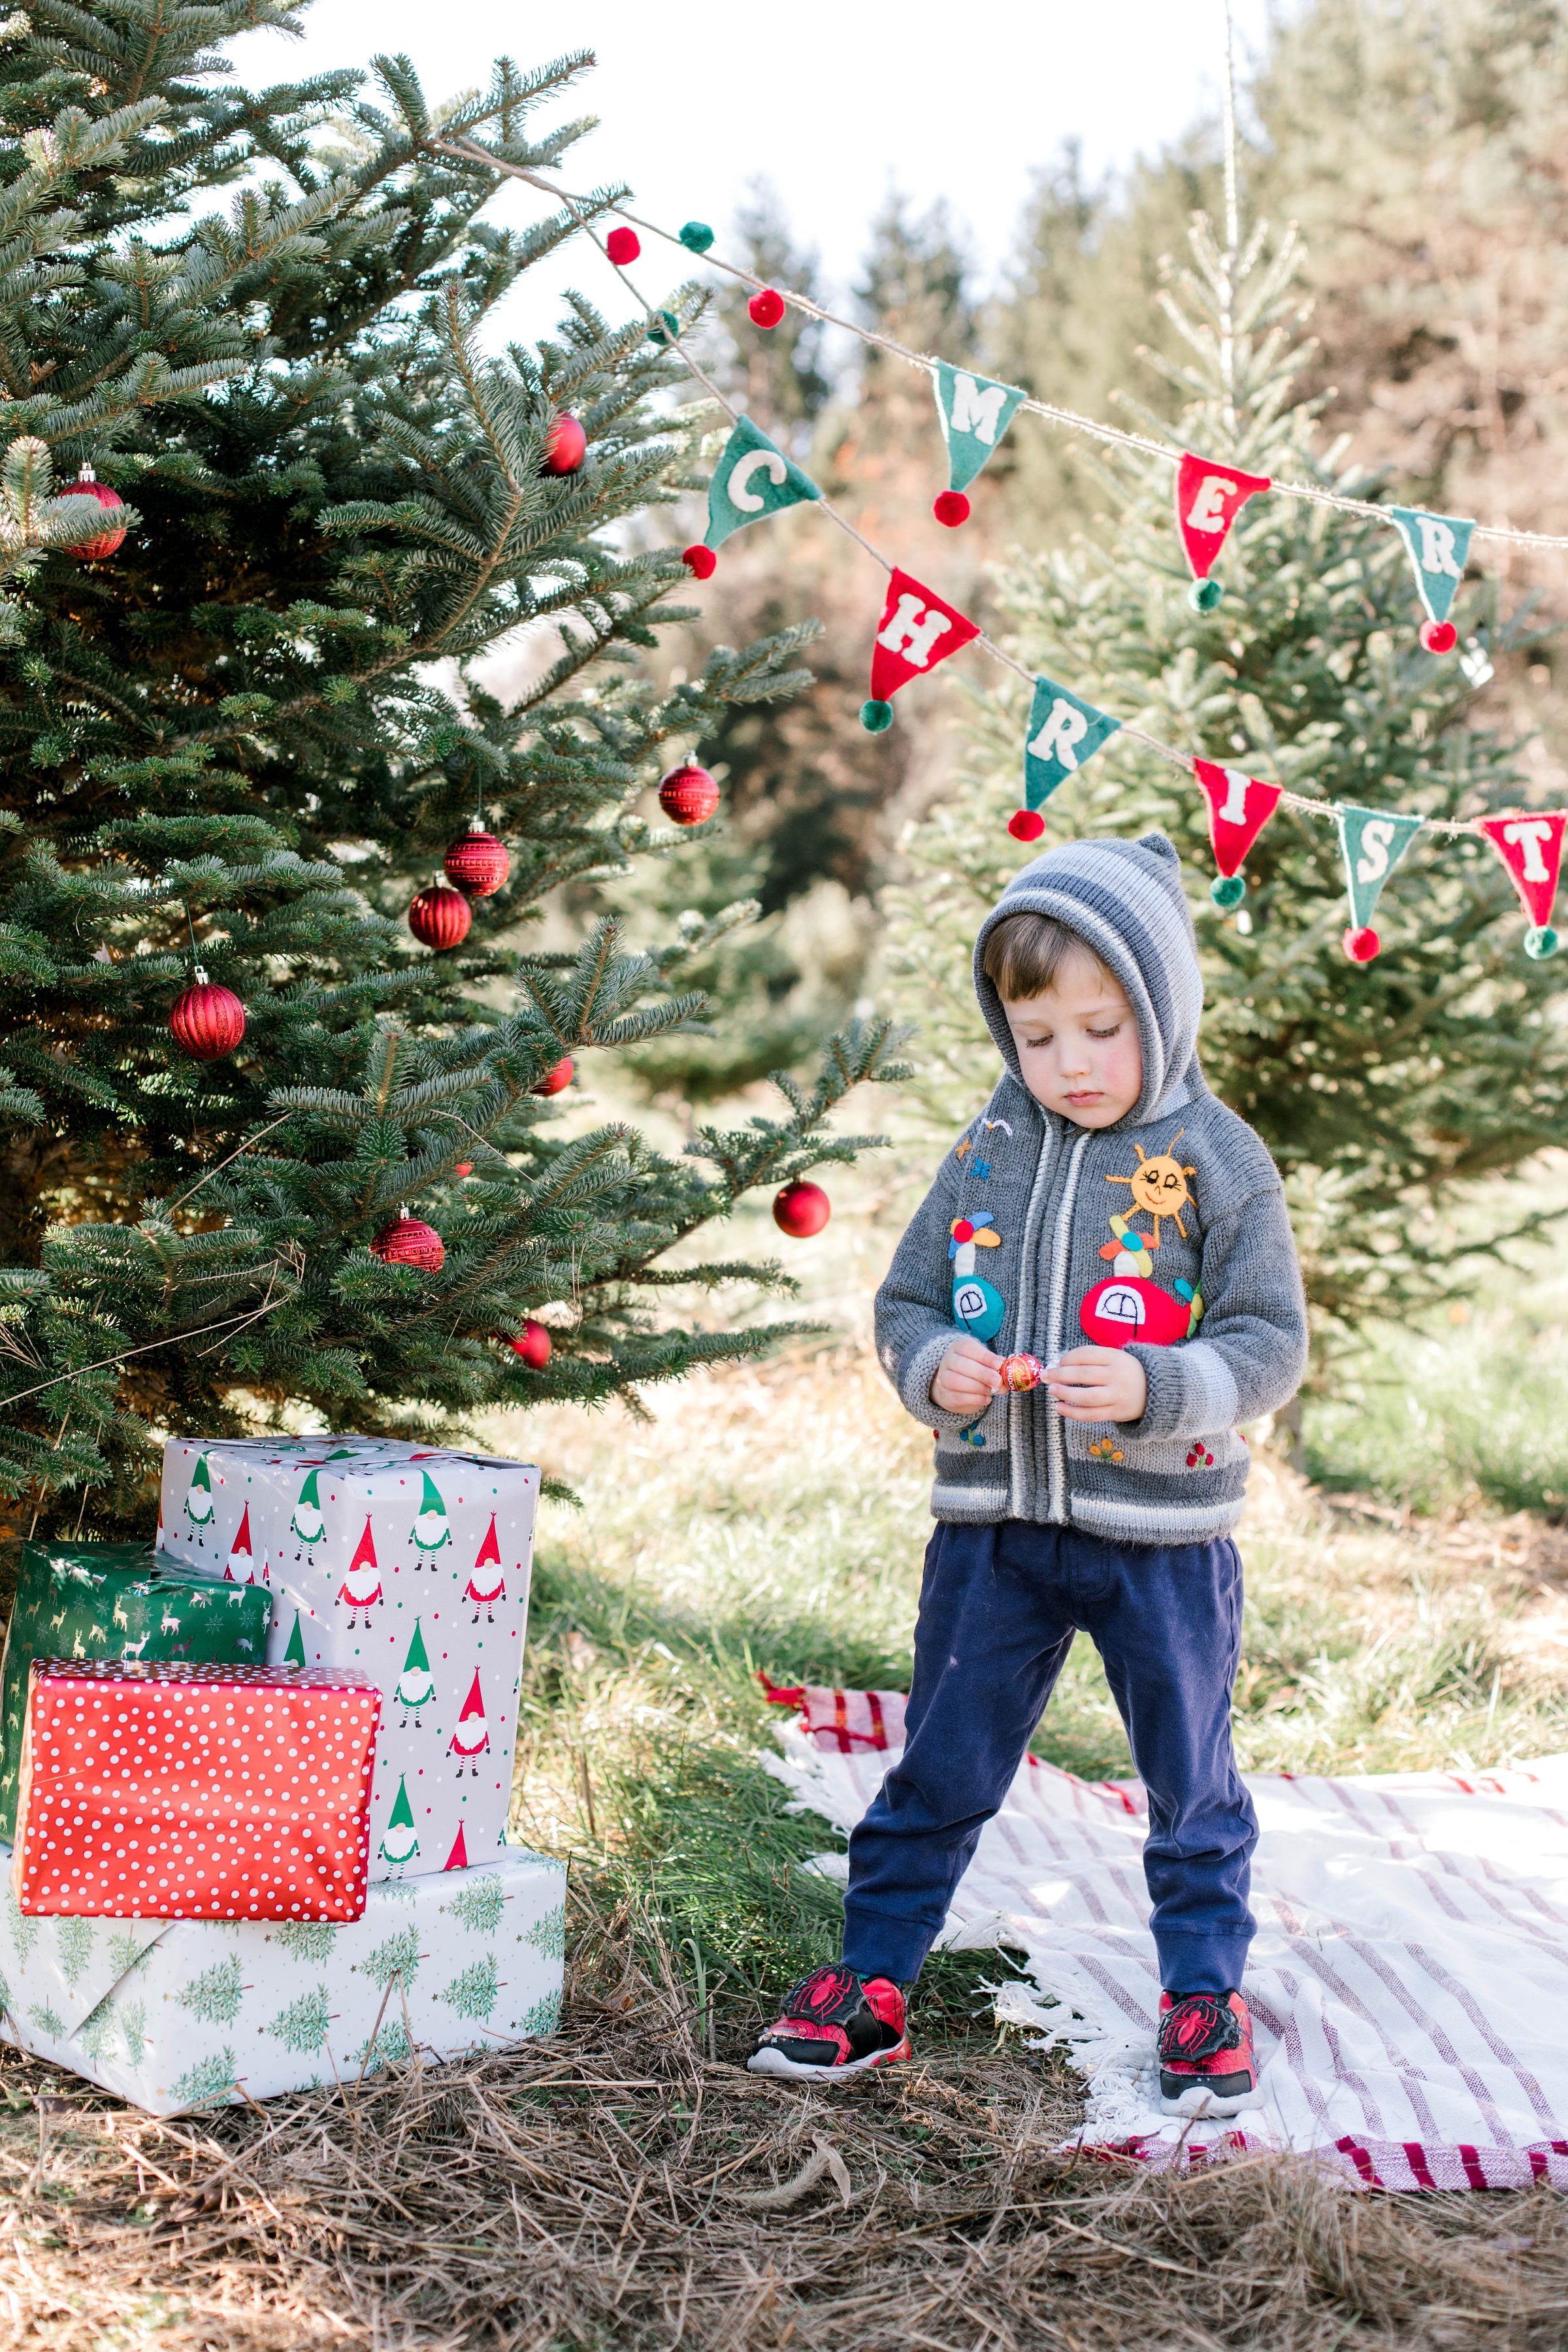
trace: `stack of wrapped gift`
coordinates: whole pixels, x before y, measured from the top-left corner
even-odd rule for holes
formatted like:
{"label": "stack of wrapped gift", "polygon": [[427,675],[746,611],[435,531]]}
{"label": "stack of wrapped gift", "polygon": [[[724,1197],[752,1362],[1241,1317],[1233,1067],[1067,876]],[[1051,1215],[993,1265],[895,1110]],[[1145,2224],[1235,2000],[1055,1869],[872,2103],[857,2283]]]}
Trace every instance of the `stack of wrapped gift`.
{"label": "stack of wrapped gift", "polygon": [[0,2034],[159,2114],[342,2080],[412,2051],[445,2057],[551,2031],[558,2017],[565,1935],[563,1866],[504,1844],[539,1474],[531,1466],[359,1438],[167,1446],[159,1555],[112,1547],[28,1547],[1,1677],[0,1798],[17,1817],[10,1887],[0,1908]]}

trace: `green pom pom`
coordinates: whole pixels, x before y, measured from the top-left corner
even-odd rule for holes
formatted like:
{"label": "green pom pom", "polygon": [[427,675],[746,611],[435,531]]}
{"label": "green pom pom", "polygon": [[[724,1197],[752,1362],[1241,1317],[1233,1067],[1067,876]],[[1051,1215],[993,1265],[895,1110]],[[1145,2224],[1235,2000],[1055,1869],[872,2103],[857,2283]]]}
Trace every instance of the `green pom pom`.
{"label": "green pom pom", "polygon": [[1211,578],[1194,582],[1189,591],[1189,601],[1193,609],[1201,613],[1211,613],[1221,601],[1224,592],[1222,583]]}
{"label": "green pom pom", "polygon": [[892,705],[887,701],[868,698],[861,706],[859,716],[861,725],[868,732],[879,733],[887,730],[893,724],[894,715]]}
{"label": "green pom pom", "polygon": [[1527,932],[1524,942],[1525,952],[1534,960],[1543,960],[1556,953],[1560,945],[1559,934],[1550,926],[1532,929]]}
{"label": "green pom pom", "polygon": [[678,341],[681,331],[679,320],[673,312],[667,310],[659,312],[657,321],[649,326],[647,339],[657,345],[670,345]]}
{"label": "green pom pom", "polygon": [[710,226],[700,221],[693,220],[685,224],[679,233],[680,243],[692,252],[699,254],[706,253],[713,245],[715,233]]}
{"label": "green pom pom", "polygon": [[1237,906],[1245,896],[1246,885],[1243,877],[1238,875],[1216,877],[1210,886],[1210,896],[1215,906],[1227,910]]}

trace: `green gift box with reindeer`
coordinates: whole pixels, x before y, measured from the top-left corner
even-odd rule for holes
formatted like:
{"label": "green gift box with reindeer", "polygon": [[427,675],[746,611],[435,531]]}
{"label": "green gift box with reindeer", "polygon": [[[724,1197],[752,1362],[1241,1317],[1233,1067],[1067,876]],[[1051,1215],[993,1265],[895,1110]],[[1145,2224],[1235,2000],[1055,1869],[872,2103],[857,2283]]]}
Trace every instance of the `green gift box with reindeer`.
{"label": "green gift box with reindeer", "polygon": [[26,1543],[23,1544],[16,1596],[0,1670],[0,1839],[13,1840],[30,1666],[36,1658],[141,1659],[226,1664],[260,1664],[266,1663],[270,1596],[251,1585],[215,1580],[144,1545]]}

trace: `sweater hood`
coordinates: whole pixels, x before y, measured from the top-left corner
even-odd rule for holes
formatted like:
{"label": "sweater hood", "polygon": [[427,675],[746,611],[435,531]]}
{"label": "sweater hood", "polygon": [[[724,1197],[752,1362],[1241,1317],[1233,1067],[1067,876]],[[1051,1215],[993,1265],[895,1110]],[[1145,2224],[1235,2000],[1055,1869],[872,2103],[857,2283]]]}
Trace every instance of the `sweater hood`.
{"label": "sweater hood", "polygon": [[1120,982],[1138,1020],[1144,1080],[1138,1101],[1118,1126],[1134,1127],[1205,1089],[1195,1045],[1204,999],[1194,924],[1182,885],[1177,851],[1166,836],[1155,831],[1131,842],[1117,838],[1069,841],[1035,860],[1015,877],[977,934],[973,960],[974,986],[982,1011],[1009,1073],[1022,1083],[1017,1054],[997,990],[982,967],[986,942],[996,923],[1017,913],[1037,913],[1053,918],[1080,939]]}

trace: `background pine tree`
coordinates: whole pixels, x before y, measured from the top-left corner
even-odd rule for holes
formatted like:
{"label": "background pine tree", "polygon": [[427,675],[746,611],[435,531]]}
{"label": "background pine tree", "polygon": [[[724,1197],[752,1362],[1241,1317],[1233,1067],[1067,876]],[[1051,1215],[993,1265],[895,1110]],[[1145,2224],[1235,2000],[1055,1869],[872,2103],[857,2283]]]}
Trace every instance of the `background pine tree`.
{"label": "background pine tree", "polygon": [[[684,371],[576,295],[553,341],[487,352],[486,318],[530,266],[575,229],[566,214],[516,233],[484,219],[499,175],[438,147],[457,131],[527,166],[552,166],[585,125],[536,122],[589,60],[498,73],[490,92],[438,115],[403,61],[253,93],[215,78],[214,42],[289,15],[279,0],[122,0],[99,13],[47,0],[2,28],[0,364],[10,405],[0,555],[26,584],[5,607],[0,665],[0,1011],[6,1037],[0,1227],[0,1488],[22,1499],[21,1524],[140,1525],[155,1428],[217,1434],[295,1405],[353,1427],[424,1426],[518,1394],[591,1400],[766,1343],[766,1334],[668,1327],[659,1294],[672,1284],[776,1283],[776,1267],[667,1261],[743,1191],[855,1152],[826,1122],[852,1084],[889,1066],[887,1024],[862,1024],[831,1044],[819,1079],[733,1135],[705,1130],[673,1161],[620,1124],[568,1135],[533,1087],[562,1057],[664,1034],[700,1010],[680,976],[734,918],[721,911],[668,946],[633,951],[605,918],[576,950],[529,948],[542,902],[675,845],[632,808],[661,768],[712,733],[725,710],[792,691],[805,628],[709,658],[700,677],[661,690],[638,667],[683,575],[677,556],[623,527],[687,483],[690,425],[657,396]],[[416,948],[402,919],[411,893],[478,811],[510,846],[510,882],[479,906],[466,948],[437,957]],[[195,960],[246,1003],[245,1041],[226,1061],[187,1060],[166,1024]],[[86,458],[132,503],[133,534],[101,562],[57,551],[100,511],[49,490]],[[405,1208],[444,1234],[441,1272],[382,1264],[366,1244]],[[549,1370],[526,1372],[496,1340],[541,1308],[556,1331]],[[547,433],[567,409],[587,428],[588,462],[566,478],[541,472]],[[487,686],[486,654],[526,627],[532,670],[505,697]]]}

